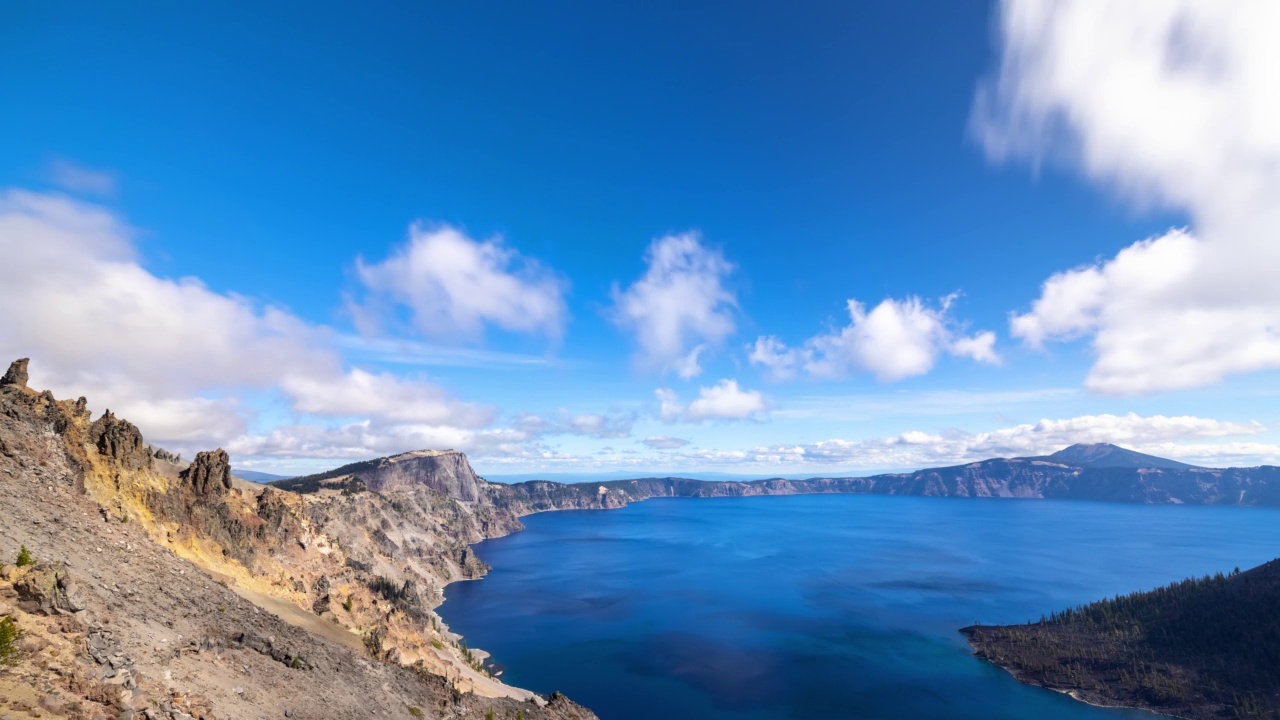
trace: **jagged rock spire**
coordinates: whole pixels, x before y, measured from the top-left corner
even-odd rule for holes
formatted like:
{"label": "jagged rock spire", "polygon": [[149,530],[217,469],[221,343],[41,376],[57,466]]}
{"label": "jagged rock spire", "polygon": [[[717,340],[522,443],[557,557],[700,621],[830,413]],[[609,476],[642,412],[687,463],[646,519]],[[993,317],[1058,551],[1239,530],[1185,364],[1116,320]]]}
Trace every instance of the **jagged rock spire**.
{"label": "jagged rock spire", "polygon": [[0,380],[0,386],[15,385],[26,389],[28,381],[28,372],[29,358],[22,358],[12,362],[4,376]]}
{"label": "jagged rock spire", "polygon": [[206,497],[212,494],[223,494],[232,487],[229,457],[225,450],[220,448],[214,451],[203,451],[198,453],[191,465],[180,473],[181,480],[190,485],[197,495]]}

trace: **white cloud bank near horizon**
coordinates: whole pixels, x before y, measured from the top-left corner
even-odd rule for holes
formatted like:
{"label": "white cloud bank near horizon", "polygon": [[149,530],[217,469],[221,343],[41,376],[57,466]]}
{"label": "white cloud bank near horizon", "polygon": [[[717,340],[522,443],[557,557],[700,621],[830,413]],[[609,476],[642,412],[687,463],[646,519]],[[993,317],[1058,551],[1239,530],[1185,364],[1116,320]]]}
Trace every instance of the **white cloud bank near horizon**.
{"label": "white cloud bank near horizon", "polygon": [[1004,2],[999,12],[999,67],[977,88],[972,129],[992,159],[1064,163],[1141,207],[1160,206],[1187,213],[1192,226],[1137,241],[1111,258],[1052,275],[1029,310],[1011,317],[1011,333],[1031,346],[1083,338],[1091,343],[1095,360],[1085,382],[1089,389],[1106,394],[1137,394],[1215,384],[1230,375],[1280,368],[1280,283],[1274,282],[1280,251],[1280,85],[1275,76],[1280,64],[1280,3],[1203,0],[1132,0],[1114,3],[1062,0],[1050,2]]}
{"label": "white cloud bank near horizon", "polygon": [[972,433],[956,430],[941,432],[909,431],[891,436],[859,440],[831,439],[805,444],[761,446],[745,450],[730,451],[672,446],[673,452],[666,455],[675,463],[710,469],[791,468],[911,469],[958,464],[996,457],[1048,455],[1076,443],[1112,443],[1142,452],[1210,466],[1244,461],[1280,463],[1280,444],[1245,440],[1268,430],[1258,422],[1238,423],[1191,416],[1142,416],[1132,413],[1124,415],[1101,414],[1020,424],[985,432]]}

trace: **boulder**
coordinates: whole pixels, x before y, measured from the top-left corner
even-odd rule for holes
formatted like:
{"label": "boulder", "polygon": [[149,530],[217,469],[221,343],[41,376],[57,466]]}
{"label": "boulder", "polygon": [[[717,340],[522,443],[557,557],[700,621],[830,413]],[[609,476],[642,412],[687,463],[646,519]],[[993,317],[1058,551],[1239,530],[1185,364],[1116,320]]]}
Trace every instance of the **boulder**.
{"label": "boulder", "polygon": [[27,570],[14,584],[19,600],[29,612],[51,615],[58,611],[73,613],[86,609],[76,584],[66,570],[41,563]]}
{"label": "boulder", "polygon": [[322,575],[317,581],[313,587],[316,597],[312,605],[313,612],[318,615],[323,615],[331,610],[330,582],[327,576]]}

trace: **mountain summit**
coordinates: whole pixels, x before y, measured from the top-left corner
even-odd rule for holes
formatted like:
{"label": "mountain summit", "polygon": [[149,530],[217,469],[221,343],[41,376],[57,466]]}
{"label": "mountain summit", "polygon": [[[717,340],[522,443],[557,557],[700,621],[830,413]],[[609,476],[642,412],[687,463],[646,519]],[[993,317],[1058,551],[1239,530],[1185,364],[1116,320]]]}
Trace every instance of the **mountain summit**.
{"label": "mountain summit", "polygon": [[1149,468],[1172,469],[1191,469],[1195,466],[1126,449],[1110,443],[1096,443],[1092,444],[1078,443],[1050,455],[1044,459],[1076,466],[1090,468]]}

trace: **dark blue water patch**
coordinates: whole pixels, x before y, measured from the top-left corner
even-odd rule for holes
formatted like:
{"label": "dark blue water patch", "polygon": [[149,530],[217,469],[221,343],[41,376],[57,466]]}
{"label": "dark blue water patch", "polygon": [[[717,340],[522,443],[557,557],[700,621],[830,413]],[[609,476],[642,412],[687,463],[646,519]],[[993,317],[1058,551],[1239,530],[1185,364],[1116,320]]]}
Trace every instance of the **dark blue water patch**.
{"label": "dark blue water patch", "polygon": [[848,496],[798,496],[765,498],[653,500],[615,511],[558,512],[526,517],[527,531],[476,546],[493,570],[484,580],[450,585],[441,615],[474,646],[486,649],[506,668],[504,681],[543,693],[561,690],[607,720],[654,718],[721,720],[830,717],[908,720],[990,719],[1111,720],[1154,717],[1149,713],[1093,708],[1056,693],[1020,685],[1005,671],[973,658],[958,628],[972,623],[1017,623],[1101,597],[1154,587],[1183,577],[1252,566],[1280,555],[1280,511],[1266,509]]}

